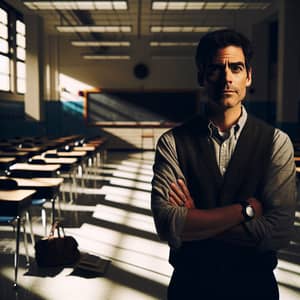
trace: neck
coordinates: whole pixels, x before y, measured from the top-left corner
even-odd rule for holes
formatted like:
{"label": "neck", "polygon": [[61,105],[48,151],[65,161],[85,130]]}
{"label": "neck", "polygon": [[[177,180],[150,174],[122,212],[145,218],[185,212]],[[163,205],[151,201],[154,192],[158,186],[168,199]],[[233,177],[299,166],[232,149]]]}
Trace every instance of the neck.
{"label": "neck", "polygon": [[215,106],[209,105],[208,108],[208,116],[213,123],[222,131],[226,131],[230,128],[235,124],[237,123],[241,115],[242,111],[242,109],[241,105],[230,108],[224,109],[219,109],[221,108]]}

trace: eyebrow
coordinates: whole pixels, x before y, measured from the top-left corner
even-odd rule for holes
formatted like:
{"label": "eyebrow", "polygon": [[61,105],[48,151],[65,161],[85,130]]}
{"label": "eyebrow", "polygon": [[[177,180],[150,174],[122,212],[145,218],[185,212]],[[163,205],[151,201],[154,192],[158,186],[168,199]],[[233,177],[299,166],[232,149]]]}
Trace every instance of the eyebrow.
{"label": "eyebrow", "polygon": [[[230,66],[240,66],[245,67],[245,63],[240,61],[236,62],[233,62],[227,64]],[[212,63],[207,66],[213,66],[222,67],[226,64],[218,63]]]}

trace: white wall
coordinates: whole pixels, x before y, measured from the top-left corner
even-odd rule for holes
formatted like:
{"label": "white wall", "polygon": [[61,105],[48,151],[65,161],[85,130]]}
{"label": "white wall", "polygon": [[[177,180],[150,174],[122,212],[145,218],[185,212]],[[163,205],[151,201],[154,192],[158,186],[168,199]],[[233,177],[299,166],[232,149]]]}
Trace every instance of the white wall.
{"label": "white wall", "polygon": [[[194,56],[195,48],[187,52],[190,58],[180,59],[174,59],[154,60],[148,57],[145,59],[142,50],[148,43],[147,39],[138,41],[139,46],[132,47],[128,50],[132,55],[131,60],[109,60],[105,61],[97,60],[85,60],[81,57],[81,53],[87,52],[91,52],[89,48],[79,48],[75,47],[70,44],[71,36],[69,39],[59,38],[59,71],[64,74],[72,77],[94,87],[111,88],[146,89],[192,89],[197,88],[196,74],[196,70],[194,62]],[[133,70],[135,64],[140,62],[145,63],[149,68],[150,72],[148,78],[141,80],[134,77]],[[117,52],[114,48],[112,51]]]}

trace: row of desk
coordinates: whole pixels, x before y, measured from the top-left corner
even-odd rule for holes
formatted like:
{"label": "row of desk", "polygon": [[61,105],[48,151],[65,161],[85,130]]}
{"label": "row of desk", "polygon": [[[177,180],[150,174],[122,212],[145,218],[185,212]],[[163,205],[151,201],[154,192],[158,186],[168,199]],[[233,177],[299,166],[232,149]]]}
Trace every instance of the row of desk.
{"label": "row of desk", "polygon": [[[92,140],[90,144],[74,145],[74,137],[65,139],[61,142],[56,143],[52,140],[52,145],[49,150],[43,145],[29,148],[25,147],[17,147],[15,151],[11,151],[0,150],[0,170],[2,170],[2,176],[0,176],[0,206],[0,219],[2,225],[6,222],[12,224],[12,220],[16,226],[16,248],[14,256],[14,267],[15,273],[14,286],[17,286],[18,267],[19,259],[19,248],[21,221],[24,214],[29,212],[31,207],[36,199],[46,199],[52,202],[51,222],[54,222],[56,216],[55,209],[55,200],[59,193],[59,189],[64,179],[61,174],[69,174],[74,181],[75,177],[74,173],[78,166],[83,167],[83,162],[96,156],[96,162],[99,163],[98,154],[105,140],[101,139]],[[27,249],[27,237],[25,231],[25,226],[23,226],[25,247]],[[16,183],[16,187],[4,186],[11,181]],[[31,239],[34,244],[34,236],[32,232],[32,227],[30,222],[31,232]],[[73,151],[66,151],[67,148],[61,149],[68,146]],[[27,262],[29,262],[28,251],[26,251]],[[69,193],[73,196],[73,190]],[[71,196],[69,200],[73,201]],[[58,145],[57,149],[53,148]]]}

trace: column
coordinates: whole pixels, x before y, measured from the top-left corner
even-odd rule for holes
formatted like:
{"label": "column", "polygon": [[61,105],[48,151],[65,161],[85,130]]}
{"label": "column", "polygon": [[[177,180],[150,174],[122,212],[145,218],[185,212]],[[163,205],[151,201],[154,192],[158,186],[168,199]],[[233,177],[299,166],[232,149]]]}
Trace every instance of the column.
{"label": "column", "polygon": [[43,87],[43,66],[42,62],[43,56],[43,45],[42,41],[43,27],[42,19],[36,15],[25,15],[26,33],[26,78],[25,109],[25,114],[29,117],[35,120],[39,121],[43,120],[44,116],[44,112],[42,103]]}
{"label": "column", "polygon": [[300,5],[300,1],[288,0],[283,1],[278,1],[279,9],[278,48],[278,69],[277,104],[277,123],[285,130],[293,136],[296,137],[297,133],[297,126],[299,115],[300,83],[300,42],[299,35],[300,19],[299,15]]}

